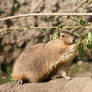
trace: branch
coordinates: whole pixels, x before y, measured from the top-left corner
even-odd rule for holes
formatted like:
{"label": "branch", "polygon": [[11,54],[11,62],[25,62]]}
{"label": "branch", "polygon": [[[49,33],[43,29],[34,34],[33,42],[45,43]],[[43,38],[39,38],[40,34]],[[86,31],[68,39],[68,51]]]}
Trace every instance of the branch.
{"label": "branch", "polygon": [[1,18],[0,21],[4,21],[9,19],[13,19],[21,17],[35,16],[92,16],[92,13],[31,13],[29,14],[22,14],[14,16],[4,17],[6,18]]}
{"label": "branch", "polygon": [[[19,28],[19,30],[23,29],[27,30],[25,29],[53,29],[57,28],[57,26],[55,27],[27,27],[29,28],[25,27],[16,27],[4,28],[0,29],[0,33],[1,32],[5,30],[18,30]],[[69,25],[71,26],[64,26],[64,28],[74,28],[77,27],[75,28],[81,27],[88,28],[92,28],[92,26],[73,26]]]}

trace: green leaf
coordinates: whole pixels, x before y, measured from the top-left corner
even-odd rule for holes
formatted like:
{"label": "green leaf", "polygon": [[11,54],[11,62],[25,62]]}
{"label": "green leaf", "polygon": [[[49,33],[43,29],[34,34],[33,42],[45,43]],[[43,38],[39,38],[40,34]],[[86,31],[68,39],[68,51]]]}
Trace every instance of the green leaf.
{"label": "green leaf", "polygon": [[4,33],[5,32],[0,32],[0,35],[3,35]]}
{"label": "green leaf", "polygon": [[79,55],[82,57],[85,57],[86,55],[86,54],[84,50],[84,46],[81,42],[78,47],[79,51]]}
{"label": "green leaf", "polygon": [[85,26],[87,23],[87,22],[81,19],[80,20],[80,24],[81,26]]}
{"label": "green leaf", "polygon": [[86,40],[86,47],[91,50],[92,50],[92,32],[89,32],[85,40]]}
{"label": "green leaf", "polygon": [[89,0],[88,3],[88,5],[92,3],[92,0]]}
{"label": "green leaf", "polygon": [[44,34],[46,33],[46,30],[44,29],[42,29],[41,33]]}
{"label": "green leaf", "polygon": [[89,32],[88,35],[88,39],[91,40],[92,40],[92,32]]}
{"label": "green leaf", "polygon": [[60,30],[62,29],[63,25],[64,24],[59,24],[61,25],[58,25],[53,35],[50,36],[50,39],[56,40],[57,39],[60,37]]}

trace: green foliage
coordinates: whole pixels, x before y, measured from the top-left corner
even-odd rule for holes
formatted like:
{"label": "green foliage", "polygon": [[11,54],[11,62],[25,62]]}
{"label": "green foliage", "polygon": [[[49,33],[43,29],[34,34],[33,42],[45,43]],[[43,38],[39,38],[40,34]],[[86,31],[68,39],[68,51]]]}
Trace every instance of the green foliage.
{"label": "green foliage", "polygon": [[12,70],[9,66],[8,68],[7,66],[6,71],[8,75],[8,76],[7,80],[10,82],[11,82],[15,81],[13,80],[11,75],[12,71]]}
{"label": "green foliage", "polygon": [[60,33],[59,30],[55,30],[54,34],[50,36],[50,40],[51,39],[55,40],[60,37]]}
{"label": "green foliage", "polygon": [[79,52],[79,56],[83,57],[87,55],[86,54],[84,50],[84,46],[81,42],[78,46]]}
{"label": "green foliage", "polygon": [[13,69],[9,66],[6,66],[5,68],[5,72],[2,67],[3,67],[0,63],[0,84],[2,84],[6,82],[14,82],[14,81],[11,76],[12,70]]}
{"label": "green foliage", "polygon": [[83,57],[87,54],[85,53],[84,49],[86,48],[90,50],[91,52],[92,50],[92,32],[89,32],[84,38],[80,38],[82,39],[77,43],[79,43],[78,47],[79,51],[79,55]]}
{"label": "green foliage", "polygon": [[92,32],[89,32],[85,40],[86,40],[86,47],[91,50],[92,50]]}
{"label": "green foliage", "polygon": [[86,5],[86,9],[88,5],[92,4],[92,0],[88,0],[88,1]]}
{"label": "green foliage", "polygon": [[53,35],[50,35],[50,40],[55,40],[59,38],[60,36],[60,28],[61,30],[63,25],[59,25],[56,29]]}
{"label": "green foliage", "polygon": [[87,23],[87,22],[81,19],[80,20],[80,24],[81,26],[85,26]]}
{"label": "green foliage", "polygon": [[76,18],[80,18],[79,19],[80,26],[85,26],[89,23],[85,21],[84,21],[82,17],[80,16]]}
{"label": "green foliage", "polygon": [[45,29],[42,29],[41,34],[43,37],[45,35],[46,31]]}
{"label": "green foliage", "polygon": [[4,33],[5,32],[0,32],[0,35],[3,35]]}

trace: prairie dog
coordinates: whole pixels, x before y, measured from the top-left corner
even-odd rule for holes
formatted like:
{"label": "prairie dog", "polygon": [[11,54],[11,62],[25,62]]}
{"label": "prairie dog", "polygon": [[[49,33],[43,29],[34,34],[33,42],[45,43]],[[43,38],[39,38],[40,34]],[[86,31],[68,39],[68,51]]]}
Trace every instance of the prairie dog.
{"label": "prairie dog", "polygon": [[35,45],[28,49],[24,50],[17,60],[16,61],[14,65],[13,70],[12,76],[14,80],[18,81],[18,83],[23,83],[23,79],[24,81],[25,79],[30,81],[31,82],[39,82],[44,80],[48,78],[48,76],[52,73],[50,72],[57,71],[57,73],[61,73],[62,77],[63,77],[67,80],[71,78],[67,76],[67,73],[69,69],[70,64],[73,59],[76,55],[76,50],[74,50],[76,46],[77,45],[72,43],[74,43],[74,37],[68,33],[64,32],[61,32],[60,34],[60,38],[56,39],[57,40],[52,40],[45,44],[39,44]]}

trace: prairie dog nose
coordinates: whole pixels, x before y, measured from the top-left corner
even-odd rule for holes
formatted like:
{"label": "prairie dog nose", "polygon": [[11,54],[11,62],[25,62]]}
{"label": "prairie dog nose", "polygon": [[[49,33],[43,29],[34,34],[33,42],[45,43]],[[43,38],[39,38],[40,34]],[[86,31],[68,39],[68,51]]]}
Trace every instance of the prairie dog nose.
{"label": "prairie dog nose", "polygon": [[70,39],[69,42],[71,44],[73,44],[75,40],[74,39]]}
{"label": "prairie dog nose", "polygon": [[70,44],[76,43],[75,42],[76,38],[74,36],[73,38],[69,40]]}

